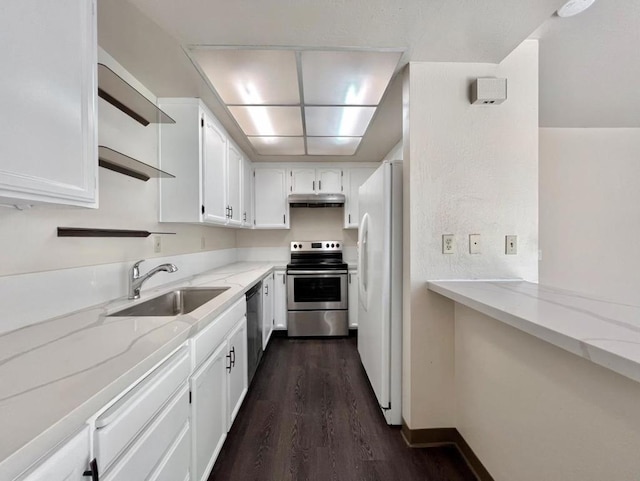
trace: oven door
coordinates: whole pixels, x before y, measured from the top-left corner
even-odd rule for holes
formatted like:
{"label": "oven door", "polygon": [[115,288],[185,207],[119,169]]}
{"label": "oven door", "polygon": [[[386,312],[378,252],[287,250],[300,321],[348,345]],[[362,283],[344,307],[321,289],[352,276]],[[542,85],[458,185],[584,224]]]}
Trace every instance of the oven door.
{"label": "oven door", "polygon": [[348,308],[347,293],[347,271],[330,271],[324,270],[322,271],[288,271],[287,276],[287,302],[288,310],[344,310]]}

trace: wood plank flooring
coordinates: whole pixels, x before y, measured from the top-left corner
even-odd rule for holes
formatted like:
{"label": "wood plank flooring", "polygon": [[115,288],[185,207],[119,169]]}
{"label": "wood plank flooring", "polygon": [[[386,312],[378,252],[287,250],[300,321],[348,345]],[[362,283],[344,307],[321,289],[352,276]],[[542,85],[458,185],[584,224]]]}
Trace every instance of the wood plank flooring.
{"label": "wood plank flooring", "polygon": [[477,481],[454,446],[416,449],[407,447],[398,429],[386,425],[360,362],[354,337],[335,339],[290,339],[279,337],[272,339],[245,400],[210,476],[209,481],[389,481],[395,480],[454,481]]}

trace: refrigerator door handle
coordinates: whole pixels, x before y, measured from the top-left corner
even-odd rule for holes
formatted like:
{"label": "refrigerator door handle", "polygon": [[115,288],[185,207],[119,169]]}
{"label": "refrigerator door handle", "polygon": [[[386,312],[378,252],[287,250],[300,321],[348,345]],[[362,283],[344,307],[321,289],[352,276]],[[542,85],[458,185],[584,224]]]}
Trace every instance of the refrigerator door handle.
{"label": "refrigerator door handle", "polygon": [[368,263],[369,251],[368,238],[369,216],[366,212],[363,216],[358,233],[358,247],[359,251],[358,260],[358,270],[359,301],[367,311],[369,302],[367,290],[368,288]]}

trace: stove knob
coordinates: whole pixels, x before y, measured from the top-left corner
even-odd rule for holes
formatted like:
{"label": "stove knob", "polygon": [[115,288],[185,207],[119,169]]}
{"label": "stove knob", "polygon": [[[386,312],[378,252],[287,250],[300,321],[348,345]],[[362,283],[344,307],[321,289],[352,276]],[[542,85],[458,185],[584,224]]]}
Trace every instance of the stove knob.
{"label": "stove knob", "polygon": [[327,242],[326,247],[327,248],[329,248],[329,244]]}
{"label": "stove knob", "polygon": [[338,247],[339,249],[340,245],[339,243],[335,245],[337,246],[335,247]]}
{"label": "stove knob", "polygon": [[333,249],[335,246],[335,244],[332,243],[331,246]]}
{"label": "stove knob", "polygon": [[297,249],[298,245],[297,247],[297,244],[295,244],[293,245],[294,249]]}

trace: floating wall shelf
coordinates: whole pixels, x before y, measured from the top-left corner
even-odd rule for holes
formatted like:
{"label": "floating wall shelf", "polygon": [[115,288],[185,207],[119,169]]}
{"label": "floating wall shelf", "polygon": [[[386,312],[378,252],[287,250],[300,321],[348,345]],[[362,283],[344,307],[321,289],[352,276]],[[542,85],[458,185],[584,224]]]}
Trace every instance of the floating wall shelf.
{"label": "floating wall shelf", "polygon": [[147,181],[151,178],[175,178],[175,176],[126,155],[104,146],[99,146],[99,165],[104,168],[145,181]]}
{"label": "floating wall shelf", "polygon": [[146,127],[149,123],[176,123],[173,119],[157,107],[154,103],[149,100],[109,68],[103,64],[98,63],[98,95],[106,101],[110,103]]}
{"label": "floating wall shelf", "polygon": [[57,227],[57,233],[58,237],[139,237],[147,237],[152,234],[162,234],[175,235],[175,232],[152,232],[141,230],[110,229],[90,228],[62,227]]}

